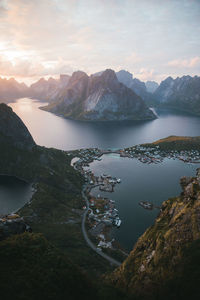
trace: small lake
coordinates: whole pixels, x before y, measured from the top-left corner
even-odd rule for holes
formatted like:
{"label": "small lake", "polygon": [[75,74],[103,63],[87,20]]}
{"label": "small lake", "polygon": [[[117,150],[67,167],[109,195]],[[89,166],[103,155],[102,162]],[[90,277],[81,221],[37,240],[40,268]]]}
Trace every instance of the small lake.
{"label": "small lake", "polygon": [[33,192],[33,190],[32,185],[25,182],[15,177],[9,176],[0,175],[0,215],[2,215],[12,213],[16,211],[22,207],[26,203],[31,199]]}
{"label": "small lake", "polygon": [[99,194],[110,199],[115,200],[116,207],[119,211],[119,215],[122,222],[121,227],[113,230],[113,236],[120,242],[122,246],[128,250],[131,250],[138,237],[142,235],[146,229],[154,223],[155,218],[158,214],[158,209],[150,210],[146,210],[138,204],[141,201],[148,201],[156,205],[160,206],[163,201],[180,194],[181,190],[179,183],[181,176],[195,176],[196,168],[200,165],[192,164],[187,164],[178,160],[166,159],[161,163],[157,164],[146,164],[142,163],[136,159],[123,158],[115,154],[102,155],[102,161],[95,161],[91,163],[89,169],[93,171],[95,175],[99,176],[104,173],[121,179],[121,183],[116,185],[115,190],[113,193],[99,191],[98,187],[92,190],[92,194],[96,196]]}

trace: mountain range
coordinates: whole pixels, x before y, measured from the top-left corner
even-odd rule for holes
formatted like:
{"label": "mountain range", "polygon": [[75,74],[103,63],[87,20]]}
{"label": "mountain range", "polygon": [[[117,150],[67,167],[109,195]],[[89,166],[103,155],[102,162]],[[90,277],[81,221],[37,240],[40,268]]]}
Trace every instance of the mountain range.
{"label": "mountain range", "polygon": [[0,103],[2,102],[7,103],[12,101],[18,98],[24,97],[28,95],[28,92],[29,88],[23,83],[19,83],[13,78],[8,79],[0,77]]}
{"label": "mountain range", "polygon": [[103,121],[112,120],[147,120],[156,118],[153,112],[149,109],[141,98],[132,90],[118,81],[117,77],[114,71],[110,69],[107,69],[99,75],[92,75],[89,77],[86,73],[79,71],[73,73],[63,93],[63,89],[56,101],[43,108],[45,110],[68,117],[81,120]]}
{"label": "mountain range", "polygon": [[138,95],[147,103],[152,100],[152,93],[147,90],[147,86],[149,86],[149,84],[146,85],[145,83],[136,78],[133,78],[133,75],[127,71],[123,70],[118,71],[120,72],[116,72],[116,75],[119,81],[135,92]]}
{"label": "mountain range", "polygon": [[[151,107],[170,108],[195,114],[200,116],[200,77],[196,76],[193,77],[189,76],[178,77],[175,79],[169,77],[162,81],[159,85],[153,81],[143,82],[133,76],[130,72],[123,70],[118,72],[110,71],[109,76],[105,75],[109,70],[105,70],[89,76],[85,73],[81,71],[74,72],[71,76],[67,75],[60,75],[59,79],[50,78],[47,80],[43,78],[34,83],[29,87],[23,83],[19,83],[13,78],[8,80],[4,78],[0,78],[0,102],[8,103],[18,98],[25,97],[35,98],[50,104],[45,109],[71,118],[89,120],[108,120],[143,119],[150,119],[155,118],[146,106]],[[109,80],[106,83],[105,78]],[[123,84],[120,87],[119,83]],[[146,103],[145,107],[143,100]]]}
{"label": "mountain range", "polygon": [[193,77],[189,76],[184,76],[179,78],[174,79],[170,77],[161,82],[160,86],[157,89],[154,94],[158,106],[165,107],[170,107],[189,112],[200,116],[200,77],[196,76]]}

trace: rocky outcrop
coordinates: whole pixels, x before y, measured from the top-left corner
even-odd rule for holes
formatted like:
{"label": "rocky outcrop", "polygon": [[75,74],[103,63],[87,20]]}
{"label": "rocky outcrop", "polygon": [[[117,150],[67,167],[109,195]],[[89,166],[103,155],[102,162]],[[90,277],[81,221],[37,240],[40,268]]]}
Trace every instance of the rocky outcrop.
{"label": "rocky outcrop", "polygon": [[108,120],[146,120],[155,118],[154,113],[149,109],[147,107],[141,98],[123,84],[119,82],[114,71],[108,69],[98,76],[91,75],[90,77],[85,73],[80,71],[74,72],[70,79],[67,87],[64,93],[61,94],[54,102],[43,109],[68,117],[81,120],[93,120],[91,121],[99,120],[103,121]]}
{"label": "rocky outcrop", "polygon": [[13,112],[12,108],[3,103],[1,104],[0,105],[0,143],[8,143],[20,148],[24,148],[29,149],[36,145],[35,144],[35,143],[27,128],[26,127],[19,117]]}
{"label": "rocky outcrop", "polygon": [[188,293],[192,294],[198,287],[195,283],[199,280],[198,269],[198,263],[200,260],[200,255],[199,251],[200,245],[200,171],[198,168],[196,177],[182,177],[181,184],[183,190],[180,196],[176,198],[172,198],[166,201],[162,204],[161,211],[153,226],[148,229],[139,239],[129,256],[119,268],[110,276],[110,280],[114,285],[131,294],[137,295],[143,299],[143,297],[150,299],[158,297],[164,296],[164,299],[183,299]]}
{"label": "rocky outcrop", "polygon": [[200,77],[196,76],[193,77],[189,76],[182,76],[184,77],[174,79],[170,77],[161,82],[160,86],[157,89],[154,94],[155,98],[160,106],[167,107],[171,107],[189,112],[200,115]]}

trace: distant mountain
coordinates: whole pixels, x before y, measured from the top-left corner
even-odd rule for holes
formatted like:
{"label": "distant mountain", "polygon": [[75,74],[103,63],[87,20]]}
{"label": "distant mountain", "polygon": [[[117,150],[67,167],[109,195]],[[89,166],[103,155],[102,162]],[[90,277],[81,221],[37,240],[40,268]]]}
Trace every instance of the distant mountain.
{"label": "distant mountain", "polygon": [[189,76],[182,76],[184,77],[174,79],[170,77],[161,82],[160,86],[157,89],[154,94],[156,100],[158,104],[164,107],[170,107],[175,108],[179,110],[183,110],[200,116],[200,77],[196,76],[193,77]]}
{"label": "distant mountain", "polygon": [[10,79],[0,78],[0,103],[5,102],[3,103],[7,103],[15,99],[26,96],[28,92],[28,87],[23,83],[19,83],[13,78]]}
{"label": "distant mountain", "polygon": [[116,75],[119,81],[120,82],[122,83],[132,90],[146,102],[147,104],[153,100],[152,94],[148,92],[146,87],[145,83],[136,78],[133,78],[133,75],[129,72],[124,70],[120,70],[120,71],[116,73]]}
{"label": "distant mountain", "polygon": [[96,76],[92,75],[89,77],[86,73],[79,71],[73,73],[64,92],[63,92],[57,97],[53,103],[42,109],[68,117],[81,120],[99,120],[103,121],[108,120],[138,120],[151,119],[156,118],[154,114],[145,104],[141,98],[123,84],[119,82],[115,73],[113,70],[107,69],[101,74]]}
{"label": "distant mountain", "polygon": [[118,81],[122,83],[128,87],[129,88],[131,88],[133,79],[133,75],[129,72],[125,70],[121,70],[117,72],[116,73],[116,74]]}
{"label": "distant mountain", "polygon": [[153,81],[148,81],[144,84],[146,85],[147,92],[152,93],[156,92],[155,91],[159,86],[159,84],[157,82]]}
{"label": "distant mountain", "polygon": [[29,91],[29,96],[40,100],[44,100],[48,102],[52,100],[51,99],[55,97],[59,91],[67,85],[70,77],[69,75],[60,75],[60,78],[58,79],[50,78],[47,80],[46,80],[43,78],[42,78],[30,86]]}
{"label": "distant mountain", "polygon": [[35,144],[35,143],[27,128],[26,127],[19,117],[13,112],[12,108],[1,102],[0,107],[0,144],[4,143],[8,143],[20,148],[32,148]]}

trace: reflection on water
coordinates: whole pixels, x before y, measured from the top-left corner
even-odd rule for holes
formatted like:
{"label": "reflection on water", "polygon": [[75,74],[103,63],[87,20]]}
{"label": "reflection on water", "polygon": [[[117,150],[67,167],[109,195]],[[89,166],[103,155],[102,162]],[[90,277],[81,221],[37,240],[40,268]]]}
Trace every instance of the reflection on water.
{"label": "reflection on water", "polygon": [[92,193],[96,196],[99,194],[102,196],[106,196],[116,201],[116,206],[119,211],[119,215],[122,220],[122,224],[120,228],[114,230],[114,236],[126,249],[131,250],[140,235],[141,236],[148,227],[152,225],[159,211],[156,209],[152,211],[146,210],[137,204],[141,201],[149,201],[158,206],[164,201],[179,194],[181,190],[179,182],[181,176],[194,176],[196,169],[199,165],[186,164],[177,160],[165,159],[161,164],[144,164],[135,159],[124,158],[114,155],[104,155],[101,161],[95,161],[90,164],[90,169],[93,170],[96,175],[100,175],[104,173],[109,174],[114,177],[121,178],[121,183],[115,187],[115,191],[112,193],[100,192],[97,187]]}
{"label": "reflection on water", "polygon": [[[200,123],[200,118],[183,113],[179,113],[168,110],[156,110],[159,119],[148,121],[141,121],[135,122],[131,121],[119,122],[83,122],[66,119],[38,109],[46,104],[25,97],[10,105],[27,126],[37,144],[44,146],[67,150],[92,147],[98,147],[102,149],[109,148],[121,148],[152,141],[171,135],[182,135],[195,136],[199,135]],[[116,190],[112,196],[116,201],[116,205],[122,219],[122,225],[120,229],[115,231],[115,235],[124,247],[130,250],[137,239],[153,222],[157,214],[157,211],[147,211],[137,204],[140,201],[151,201],[155,204],[159,204],[168,198],[179,194],[180,190],[179,181],[180,177],[184,175],[194,175],[197,165],[187,165],[179,161],[167,160],[158,165],[146,165],[134,159],[118,158],[106,155],[101,162],[95,161],[92,166],[96,173],[108,173],[122,179],[122,183],[116,187]]]}
{"label": "reflection on water", "polygon": [[16,211],[20,208],[27,202],[30,200],[33,193],[33,190],[31,185],[15,177],[9,176],[0,175],[0,215],[5,214],[11,213]]}
{"label": "reflection on water", "polygon": [[137,144],[148,142],[171,135],[188,135],[192,136],[199,135],[200,123],[200,118],[182,113],[170,113],[169,110],[161,111],[157,111],[159,118],[151,121],[145,121],[101,122],[84,122],[66,119],[41,110],[38,108],[46,103],[26,98],[18,100],[16,103],[11,103],[10,105],[23,121],[28,128],[37,144],[49,147],[53,147],[66,150],[91,147],[110,148],[122,148]]}

